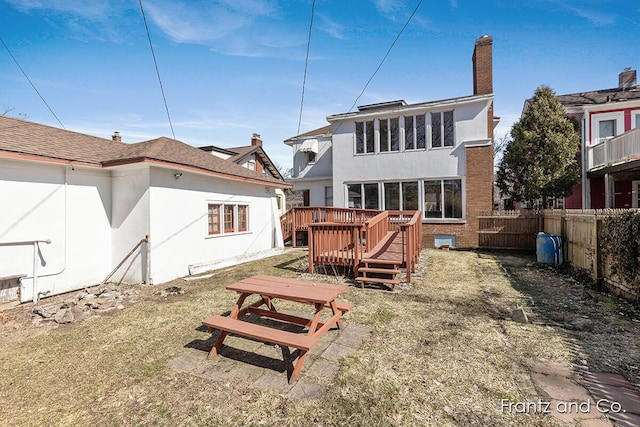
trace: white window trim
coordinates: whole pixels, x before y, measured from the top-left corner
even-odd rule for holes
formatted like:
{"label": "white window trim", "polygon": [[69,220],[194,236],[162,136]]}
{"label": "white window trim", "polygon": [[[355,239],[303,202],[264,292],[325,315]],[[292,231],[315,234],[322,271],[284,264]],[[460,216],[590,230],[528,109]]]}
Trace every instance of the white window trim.
{"label": "white window trim", "polygon": [[591,141],[590,146],[596,145],[600,143],[599,130],[599,123],[602,121],[616,120],[616,136],[622,134],[624,131],[624,114],[621,110],[620,112],[599,114],[592,114],[591,137]]}

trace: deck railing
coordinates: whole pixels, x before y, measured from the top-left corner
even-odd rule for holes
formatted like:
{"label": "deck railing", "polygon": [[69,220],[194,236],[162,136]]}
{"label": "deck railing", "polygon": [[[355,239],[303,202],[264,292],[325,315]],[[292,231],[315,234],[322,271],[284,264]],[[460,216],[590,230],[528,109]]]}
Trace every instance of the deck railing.
{"label": "deck railing", "polygon": [[308,230],[309,240],[308,246],[309,254],[309,273],[313,274],[315,265],[338,265],[347,266],[352,265],[357,266],[362,258],[363,248],[363,224],[347,223],[335,223],[326,222],[322,223],[312,223],[308,225],[309,231]]}
{"label": "deck railing", "polygon": [[366,221],[374,217],[381,212],[380,210],[339,208],[332,207],[294,207],[281,216],[281,226],[285,240],[291,237],[292,241],[292,246],[296,247],[296,232],[307,232],[309,224],[324,222],[328,222],[344,224],[362,224]]}
{"label": "deck railing", "polygon": [[[422,215],[420,211],[416,211],[410,216],[408,221],[400,224],[400,228],[403,238],[403,259],[405,263],[406,275],[407,284],[411,282],[411,273],[416,272],[415,268],[417,264],[422,244],[422,236],[421,217]],[[399,220],[405,220],[410,213],[409,211],[408,213],[401,214]],[[394,214],[393,218],[397,218]]]}
{"label": "deck railing", "polygon": [[365,244],[365,251],[368,252],[372,250],[375,246],[383,240],[389,231],[389,211],[384,211],[367,221],[364,228]]}
{"label": "deck railing", "polygon": [[[315,265],[332,265],[353,266],[355,273],[364,253],[372,250],[388,235],[389,231],[397,231],[402,235],[403,257],[402,265],[406,268],[407,282],[411,282],[411,275],[415,270],[421,248],[421,211],[379,211],[377,215],[364,222],[360,221],[363,216],[359,216],[357,220],[343,223],[339,222],[313,222],[308,224],[309,246],[309,272],[313,274]],[[342,218],[354,218],[353,215],[346,215]],[[356,216],[363,214],[356,212]]]}
{"label": "deck railing", "polygon": [[625,133],[614,138],[608,139],[603,142],[589,148],[588,155],[588,164],[589,170],[616,164],[630,159],[634,159],[640,157],[640,128]]}

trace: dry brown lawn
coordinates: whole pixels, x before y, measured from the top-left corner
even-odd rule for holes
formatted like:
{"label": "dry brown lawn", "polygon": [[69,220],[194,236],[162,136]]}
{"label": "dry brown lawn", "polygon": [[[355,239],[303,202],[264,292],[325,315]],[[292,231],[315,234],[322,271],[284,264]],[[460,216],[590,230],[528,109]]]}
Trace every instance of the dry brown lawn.
{"label": "dry brown lawn", "polygon": [[[595,291],[569,275],[536,266],[533,257],[469,252],[426,250],[412,284],[399,285],[395,292],[352,288],[341,298],[356,304],[346,319],[374,327],[372,339],[343,361],[328,393],[318,399],[295,399],[253,387],[250,380],[240,383],[218,382],[175,372],[166,365],[182,352],[188,343],[209,337],[197,329],[205,316],[227,312],[237,297],[223,286],[252,274],[267,274],[298,278],[306,263],[305,251],[290,251],[280,256],[243,265],[215,273],[212,277],[190,282],[179,280],[166,284],[140,288],[139,300],[122,309],[100,314],[74,324],[57,326],[50,322],[35,322],[28,304],[0,314],[0,426],[168,425],[173,426],[279,425],[286,426],[553,426],[562,424],[549,416],[537,414],[510,414],[501,412],[502,398],[514,402],[537,399],[538,394],[530,378],[530,366],[541,361],[570,362],[576,371],[588,369],[623,373],[633,384],[639,384],[640,349],[623,344],[640,342],[637,308]],[[534,322],[526,325],[513,322],[509,316],[516,303],[524,307]],[[183,295],[160,297],[158,291],[174,284],[186,291]],[[317,275],[316,280],[345,280]]]}

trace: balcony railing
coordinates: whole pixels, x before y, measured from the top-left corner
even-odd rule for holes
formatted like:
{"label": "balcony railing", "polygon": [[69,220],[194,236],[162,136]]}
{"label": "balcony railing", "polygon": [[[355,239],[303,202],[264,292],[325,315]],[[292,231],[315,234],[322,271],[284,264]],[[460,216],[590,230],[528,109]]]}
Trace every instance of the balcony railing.
{"label": "balcony railing", "polygon": [[621,135],[604,141],[588,149],[588,169],[589,171],[626,162],[631,160],[640,159],[640,127]]}

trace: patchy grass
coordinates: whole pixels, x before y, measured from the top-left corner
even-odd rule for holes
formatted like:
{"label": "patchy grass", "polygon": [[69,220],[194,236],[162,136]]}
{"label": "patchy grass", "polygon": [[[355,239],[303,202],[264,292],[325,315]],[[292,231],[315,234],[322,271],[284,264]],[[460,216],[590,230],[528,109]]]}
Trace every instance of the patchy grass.
{"label": "patchy grass", "polygon": [[[607,344],[596,331],[600,324],[592,325],[592,332],[571,330],[566,323],[545,319],[584,317],[575,298],[556,311],[554,300],[568,292],[565,285],[577,286],[570,278],[533,265],[530,258],[462,252],[429,250],[424,253],[412,284],[401,285],[395,293],[351,287],[342,298],[356,305],[347,318],[376,328],[371,340],[356,352],[344,359],[328,393],[320,399],[292,399],[253,387],[250,379],[237,383],[209,380],[172,371],[166,363],[183,352],[187,343],[208,338],[208,334],[197,330],[204,316],[228,312],[237,297],[223,286],[256,273],[298,278],[306,262],[305,252],[297,251],[217,272],[210,278],[190,282],[180,281],[141,289],[140,301],[125,309],[90,318],[79,323],[57,327],[32,325],[27,307],[20,307],[2,318],[13,318],[0,327],[0,424],[9,426],[150,425],[198,426],[202,425],[367,426],[431,425],[436,426],[547,426],[562,425],[552,417],[533,414],[510,414],[501,412],[501,399],[515,402],[538,398],[528,373],[530,365],[541,360],[581,363],[585,355],[594,358]],[[603,298],[599,306],[609,325],[607,332],[625,334],[625,339],[639,339],[631,317],[619,315],[615,300]],[[524,325],[509,320],[511,309],[517,304],[522,305],[537,323]],[[637,374],[637,354],[626,354],[609,360],[624,362],[626,376]],[[161,299],[156,290],[169,286],[181,286],[186,293]],[[341,281],[345,278],[313,276],[315,280]]]}

